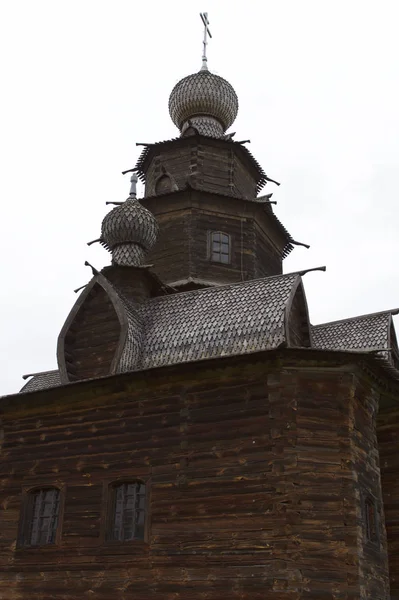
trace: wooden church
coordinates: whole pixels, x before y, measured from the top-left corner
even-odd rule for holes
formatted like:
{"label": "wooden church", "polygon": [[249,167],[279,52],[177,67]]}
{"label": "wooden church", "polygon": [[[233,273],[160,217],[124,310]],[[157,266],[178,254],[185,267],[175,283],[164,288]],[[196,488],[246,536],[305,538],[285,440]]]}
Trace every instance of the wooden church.
{"label": "wooden church", "polygon": [[[244,144],[227,132],[237,115],[238,97],[229,82],[208,70],[205,51],[201,70],[178,81],[170,95],[169,112],[179,131],[179,137],[145,146],[132,175],[129,198],[116,204],[103,219],[99,241],[112,253],[111,265],[97,272],[81,292],[60,333],[57,351],[58,369],[32,375],[19,393],[1,398],[0,557],[0,600],[356,600],[399,599],[399,353],[390,310],[314,326],[310,322],[302,279],[307,271],[282,274],[282,261],[297,243],[275,215],[269,195],[261,195],[268,177]],[[136,199],[137,178],[145,183],[144,198]]]}

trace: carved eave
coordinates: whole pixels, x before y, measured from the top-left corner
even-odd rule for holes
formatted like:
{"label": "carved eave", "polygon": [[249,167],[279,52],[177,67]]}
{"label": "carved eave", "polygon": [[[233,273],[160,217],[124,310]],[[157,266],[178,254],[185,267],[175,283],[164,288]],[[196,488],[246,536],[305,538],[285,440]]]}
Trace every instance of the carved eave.
{"label": "carved eave", "polygon": [[[170,201],[175,198],[177,203],[183,199],[188,200],[185,204],[186,208],[192,208],[194,204],[192,199],[196,194],[201,193],[202,198],[205,194],[210,197],[214,195],[228,201],[231,207],[235,201],[237,203],[248,202],[254,210],[264,214],[271,225],[284,241],[284,245],[281,251],[283,260],[289,255],[297,243],[276,215],[270,203],[264,202],[260,202],[256,199],[247,199],[229,196],[220,192],[212,191],[204,191],[192,185],[187,185],[185,189],[168,192],[162,195],[163,204],[159,204],[160,195],[150,195],[140,199],[141,203],[152,212],[157,215],[163,212],[163,207],[170,206]],[[198,202],[195,207],[200,208]]]}
{"label": "carved eave", "polygon": [[258,194],[268,180],[267,175],[248,149],[242,143],[236,142],[231,139],[226,140],[214,138],[198,134],[185,137],[180,137],[151,144],[145,145],[143,150],[135,166],[135,171],[142,182],[146,184],[147,171],[152,161],[160,152],[167,151],[168,149],[185,148],[193,145],[193,142],[197,144],[204,143],[218,147],[223,147],[233,151],[246,166],[256,182],[256,189]]}
{"label": "carved eave", "polygon": [[58,338],[57,355],[61,384],[77,380],[117,373],[119,363],[126,341],[128,330],[128,321],[126,311],[121,300],[113,287],[103,275],[97,274],[89,283],[79,297],[68,316]]}

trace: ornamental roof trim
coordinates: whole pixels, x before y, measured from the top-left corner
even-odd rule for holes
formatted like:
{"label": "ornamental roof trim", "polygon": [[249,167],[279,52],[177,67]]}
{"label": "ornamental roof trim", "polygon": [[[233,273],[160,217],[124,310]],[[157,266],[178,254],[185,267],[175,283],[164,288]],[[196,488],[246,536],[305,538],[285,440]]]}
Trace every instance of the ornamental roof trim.
{"label": "ornamental roof trim", "polygon": [[179,143],[183,145],[192,143],[193,139],[205,139],[215,143],[223,143],[233,144],[235,148],[245,156],[252,164],[258,174],[257,192],[259,193],[268,181],[268,178],[264,170],[248,149],[248,148],[241,143],[235,141],[230,138],[226,139],[220,139],[198,133],[192,136],[186,137],[178,137],[149,144],[142,144],[144,147],[136,163],[135,170],[140,180],[145,184],[146,178],[146,167],[145,163],[151,152],[155,148],[160,148],[167,145]]}

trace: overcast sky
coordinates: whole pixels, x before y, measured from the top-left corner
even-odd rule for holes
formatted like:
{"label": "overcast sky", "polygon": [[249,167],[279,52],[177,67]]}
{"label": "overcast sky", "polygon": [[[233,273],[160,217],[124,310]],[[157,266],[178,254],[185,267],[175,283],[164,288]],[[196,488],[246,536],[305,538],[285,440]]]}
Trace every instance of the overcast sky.
{"label": "overcast sky", "polygon": [[271,178],[281,181],[280,189],[270,184],[264,190],[274,194],[276,213],[295,239],[310,244],[312,249],[296,248],[285,261],[284,272],[326,265],[327,273],[310,273],[305,278],[311,321],[317,323],[399,306],[399,283],[397,272],[399,209],[399,161],[398,0],[290,0],[204,1],[64,0],[0,0],[1,93],[0,98],[1,220],[0,394],[20,390],[22,374],[55,368],[56,337],[77,297],[72,290],[87,282],[91,274],[83,261],[88,260],[99,269],[110,262],[109,254],[96,245],[89,248],[85,243],[99,236],[106,201],[123,201],[128,194],[129,182],[120,172],[133,166],[139,154],[136,142],[153,142],[175,137],[177,132],[168,115],[168,96],[177,80],[201,68],[202,32],[199,10],[208,11],[213,37],[208,47],[209,69],[231,81],[241,104],[233,129],[237,139],[252,139],[249,148]]}

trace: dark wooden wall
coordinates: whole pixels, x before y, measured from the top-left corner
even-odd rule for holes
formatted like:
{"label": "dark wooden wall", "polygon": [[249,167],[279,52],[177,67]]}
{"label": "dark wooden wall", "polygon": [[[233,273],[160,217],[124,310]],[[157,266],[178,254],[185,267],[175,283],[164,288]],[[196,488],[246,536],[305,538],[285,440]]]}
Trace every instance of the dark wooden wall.
{"label": "dark wooden wall", "polygon": [[[230,283],[282,273],[282,253],[285,243],[283,236],[273,225],[268,214],[263,210],[263,206],[241,200],[195,190],[188,190],[159,197],[143,199],[143,204],[156,216],[160,229],[156,244],[146,257],[146,262],[154,264],[154,270],[165,284],[188,279],[190,277],[221,284]],[[210,261],[209,252],[209,235],[211,231],[222,231],[230,235],[232,244],[231,263],[227,265]]]}
{"label": "dark wooden wall", "polygon": [[390,578],[391,592],[392,598],[399,598],[399,454],[398,450],[399,432],[399,408],[393,407],[391,401],[391,407],[381,408],[378,415],[377,427],[380,452],[381,472],[385,514],[388,543]]}
{"label": "dark wooden wall", "polygon": [[166,170],[169,176],[172,176],[175,183],[179,189],[184,189],[191,175],[195,174],[197,161],[197,151],[195,145],[187,144],[185,148],[177,147],[173,149],[169,148],[167,152],[161,152],[155,156],[148,167],[146,177],[145,196],[152,196],[156,194],[156,187],[157,183],[164,173],[162,167]]}
{"label": "dark wooden wall", "polygon": [[238,156],[234,155],[233,170],[233,181],[234,189],[239,196],[243,198],[253,199],[257,196],[256,183],[254,179],[253,174],[248,170],[248,166],[243,163]]}
{"label": "dark wooden wall", "polygon": [[[62,389],[19,396],[2,401],[0,484],[0,597],[9,600],[69,600],[86,597],[95,600],[234,599],[250,600],[359,599],[387,600],[386,565],[375,555],[359,558],[364,553],[358,481],[375,441],[371,432],[362,437],[362,427],[368,427],[368,416],[364,412],[364,398],[371,392],[358,386],[353,376],[331,362],[323,366],[302,357],[301,368],[282,354],[275,359],[244,357],[117,376],[103,381],[83,382]],[[150,499],[149,543],[108,544],[104,542],[104,491],[108,483],[121,477],[149,478]],[[65,489],[65,508],[60,546],[39,549],[16,549],[22,486],[59,485]],[[378,471],[375,460],[368,471],[374,487]],[[365,582],[369,573],[375,573],[371,588]]]}
{"label": "dark wooden wall", "polygon": [[[356,492],[359,496],[358,517],[360,526],[358,530],[358,547],[360,583],[364,598],[389,598],[389,585],[388,556],[384,508],[382,492],[379,451],[377,437],[376,421],[379,405],[379,395],[370,382],[356,380],[354,387],[353,400],[349,409],[354,471],[356,472]],[[372,498],[376,509],[378,541],[372,542],[367,541],[366,530],[366,519],[364,502],[366,498]],[[381,594],[384,589],[387,596]]]}
{"label": "dark wooden wall", "polygon": [[279,239],[275,244],[272,236],[266,234],[265,229],[261,227],[259,223],[255,223],[255,233],[256,273],[255,277],[266,277],[277,274],[282,273],[282,249],[283,243]]}
{"label": "dark wooden wall", "polygon": [[88,378],[105,376],[109,374],[111,365],[115,355],[120,335],[121,327],[117,313],[107,293],[99,284],[95,284],[74,318],[66,333],[64,349],[66,366],[69,382]]}
{"label": "dark wooden wall", "polygon": [[[196,277],[222,283],[232,283],[254,278],[255,265],[254,246],[254,228],[252,219],[216,211],[216,205],[212,211],[204,209],[192,209],[191,224],[192,238],[191,253],[192,269]],[[211,231],[221,231],[230,235],[231,243],[231,261],[229,265],[211,261],[209,250],[209,235]]]}
{"label": "dark wooden wall", "polygon": [[300,347],[311,347],[309,318],[308,317],[306,299],[302,285],[299,285],[293,298],[289,313],[288,324],[289,346]]}
{"label": "dark wooden wall", "polygon": [[257,195],[257,182],[259,175],[251,164],[245,164],[237,154],[238,149],[231,143],[220,140],[193,137],[189,138],[182,138],[166,145],[153,148],[151,156],[146,167],[146,178],[145,195],[149,197],[167,190],[169,186],[157,185],[164,173],[168,174],[173,182],[180,190],[184,189],[188,183],[197,188],[211,192],[235,196],[248,199],[254,199]]}
{"label": "dark wooden wall", "polygon": [[146,263],[154,265],[152,270],[159,276],[163,283],[169,284],[176,281],[189,277],[191,272],[190,250],[192,237],[191,230],[191,211],[182,203],[179,205],[171,206],[169,210],[159,206],[159,212],[155,212],[158,224],[160,229],[155,246],[146,256]]}

